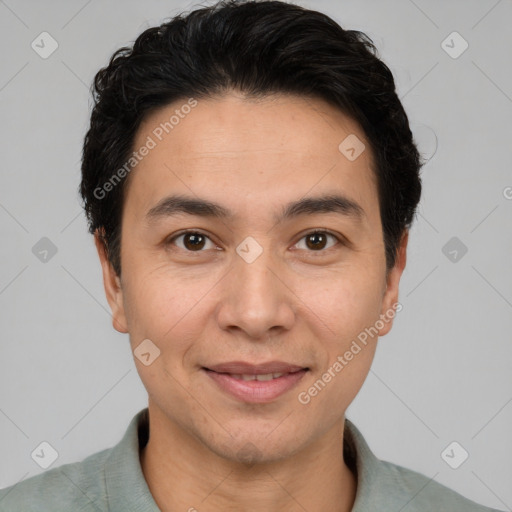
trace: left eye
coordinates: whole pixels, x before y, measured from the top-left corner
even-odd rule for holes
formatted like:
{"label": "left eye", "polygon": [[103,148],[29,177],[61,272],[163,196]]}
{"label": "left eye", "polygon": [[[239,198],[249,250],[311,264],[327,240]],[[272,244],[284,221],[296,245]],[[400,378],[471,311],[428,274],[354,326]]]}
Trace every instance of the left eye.
{"label": "left eye", "polygon": [[[204,246],[209,240],[212,249],[216,247],[209,237],[201,232],[191,231],[179,234],[173,237],[168,240],[167,244],[175,243],[178,240],[183,238],[183,244],[175,244],[182,249],[191,252],[202,252],[202,249],[209,248]],[[313,231],[303,236],[297,244],[297,246],[304,240],[306,245],[305,249],[309,249],[315,252],[318,252],[324,249],[329,248],[336,244],[336,242],[340,242],[340,239],[331,233],[324,231]],[[331,246],[326,247],[329,236],[334,242]]]}
{"label": "left eye", "polygon": [[[333,245],[340,241],[338,237],[328,232],[324,231],[315,231],[309,233],[302,237],[300,241],[305,240],[306,248],[311,249],[316,252],[326,249],[327,238],[328,237],[335,240],[335,243]],[[332,245],[329,247],[328,248],[332,247]]]}

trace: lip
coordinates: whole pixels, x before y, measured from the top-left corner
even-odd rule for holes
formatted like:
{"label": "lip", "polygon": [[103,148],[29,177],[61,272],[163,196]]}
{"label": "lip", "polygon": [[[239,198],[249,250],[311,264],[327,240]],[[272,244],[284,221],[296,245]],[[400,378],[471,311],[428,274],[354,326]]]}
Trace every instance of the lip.
{"label": "lip", "polygon": [[220,373],[258,375],[273,373],[291,373],[308,368],[296,365],[280,361],[273,361],[257,364],[252,364],[241,361],[232,361],[230,362],[209,366],[205,369]]}
{"label": "lip", "polygon": [[[225,393],[238,400],[248,403],[270,403],[295,387],[310,369],[282,362],[274,361],[273,362],[256,365],[240,362],[232,362],[201,369]],[[270,373],[285,373],[281,376],[267,381],[245,381],[236,378],[232,375],[261,375]]]}

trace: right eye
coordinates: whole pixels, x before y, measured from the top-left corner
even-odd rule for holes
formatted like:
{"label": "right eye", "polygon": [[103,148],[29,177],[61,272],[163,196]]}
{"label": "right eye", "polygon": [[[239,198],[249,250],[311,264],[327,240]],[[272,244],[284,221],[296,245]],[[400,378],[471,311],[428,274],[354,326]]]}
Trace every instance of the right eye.
{"label": "right eye", "polygon": [[[212,249],[216,247],[208,236],[198,231],[191,230],[187,230],[177,234],[168,239],[165,243],[166,246],[171,245],[175,245],[181,249],[185,251],[192,252],[205,252],[201,249],[203,249],[207,240],[213,245]],[[181,239],[183,240],[181,244],[175,244],[176,241]]]}

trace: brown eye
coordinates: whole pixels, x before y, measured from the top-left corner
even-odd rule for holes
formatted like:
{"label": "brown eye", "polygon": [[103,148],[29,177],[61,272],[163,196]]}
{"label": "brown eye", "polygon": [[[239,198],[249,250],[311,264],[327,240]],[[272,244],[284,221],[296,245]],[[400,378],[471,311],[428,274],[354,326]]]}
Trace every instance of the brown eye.
{"label": "brown eye", "polygon": [[195,233],[188,233],[184,235],[184,245],[187,249],[191,250],[202,249],[204,246],[205,238],[203,235]]}
{"label": "brown eye", "polygon": [[301,240],[305,240],[305,244],[307,249],[311,251],[320,252],[325,249],[328,243],[329,237],[335,240],[335,243],[330,246],[329,248],[336,244],[339,240],[336,236],[324,231],[317,231],[306,234]]}
{"label": "brown eye", "polygon": [[325,247],[326,243],[326,238],[325,234],[321,233],[312,233],[314,234],[307,235],[306,238],[306,244],[309,248],[314,249],[322,249]]}
{"label": "brown eye", "polygon": [[[186,251],[193,252],[202,252],[206,245],[208,241],[214,246],[209,237],[199,232],[191,231],[182,233],[170,239],[167,243],[168,245],[176,243],[178,247]],[[175,242],[182,239],[181,244]]]}

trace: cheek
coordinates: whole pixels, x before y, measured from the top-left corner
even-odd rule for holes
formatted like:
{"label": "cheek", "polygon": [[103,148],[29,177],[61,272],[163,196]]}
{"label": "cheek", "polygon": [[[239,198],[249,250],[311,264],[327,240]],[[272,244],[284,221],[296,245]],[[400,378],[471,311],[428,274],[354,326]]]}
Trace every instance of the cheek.
{"label": "cheek", "polygon": [[373,276],[370,269],[366,272],[353,266],[317,280],[311,279],[302,279],[300,284],[297,288],[300,292],[302,313],[313,325],[318,325],[316,334],[321,339],[328,340],[340,351],[350,339],[357,337],[360,332],[374,323],[379,317],[383,298],[380,287],[380,277]]}
{"label": "cheek", "polygon": [[308,320],[308,324],[316,326],[316,337],[322,348],[323,356],[319,361],[320,365],[316,377],[315,389],[311,389],[312,395],[311,406],[321,414],[334,417],[351,403],[364,382],[369,371],[375,353],[377,338],[373,327],[379,318],[382,301],[382,296],[377,278],[371,275],[371,268],[367,274],[352,270],[331,277],[320,286],[312,286],[308,290],[303,280],[303,292],[306,299],[302,313]]}
{"label": "cheek", "polygon": [[334,289],[328,289],[322,294],[312,299],[324,311],[314,312],[329,322],[329,330],[322,328],[323,337],[319,338],[323,350],[317,350],[317,355],[324,353],[319,361],[320,365],[314,377],[308,383],[309,388],[303,385],[299,391],[303,394],[297,398],[307,409],[310,418],[324,417],[326,425],[332,424],[339,419],[339,415],[349,407],[361,388],[369,372],[375,353],[378,338],[371,329],[379,315],[381,300],[378,293],[373,293],[369,290],[352,287],[345,289],[342,284]]}
{"label": "cheek", "polygon": [[[202,295],[200,287],[188,285],[177,278],[171,279],[160,270],[138,275],[125,289],[127,314],[130,318],[130,341],[138,374],[152,400],[162,409],[180,410],[191,399],[181,386],[187,379],[183,362],[189,350],[200,336],[200,330],[203,323],[197,316],[201,309],[197,304]],[[146,365],[138,355],[149,351],[151,362]],[[150,344],[142,345],[143,340],[151,340]],[[193,400],[187,407],[194,408]],[[140,350],[147,345],[149,350]]]}
{"label": "cheek", "polygon": [[195,281],[174,271],[172,276],[162,268],[158,268],[150,272],[137,274],[133,272],[132,276],[139,276],[128,284],[125,290],[125,308],[130,326],[130,337],[133,350],[142,340],[149,339],[160,349],[159,362],[168,370],[174,372],[178,371],[186,353],[196,340],[200,338],[206,321],[204,317],[204,306],[207,302],[208,292],[212,287],[211,277]]}

